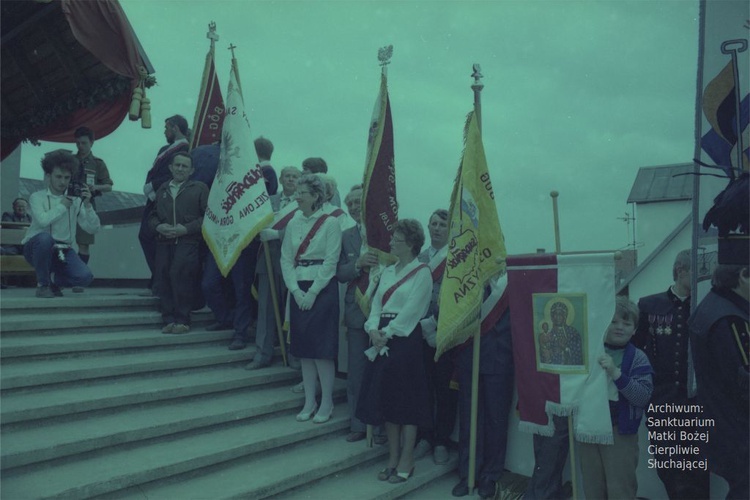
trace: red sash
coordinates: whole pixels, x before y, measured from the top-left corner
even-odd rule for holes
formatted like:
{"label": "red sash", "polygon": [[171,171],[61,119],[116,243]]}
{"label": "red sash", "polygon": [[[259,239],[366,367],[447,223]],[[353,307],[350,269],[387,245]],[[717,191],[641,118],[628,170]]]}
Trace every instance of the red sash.
{"label": "red sash", "polygon": [[295,256],[295,262],[299,261],[302,254],[306,251],[310,244],[313,238],[325,221],[329,216],[328,214],[322,214],[318,220],[314,224],[300,245]]}
{"label": "red sash", "polygon": [[428,268],[427,264],[420,264],[401,279],[385,291],[382,298],[382,305],[383,308],[393,294],[401,285],[418,272],[421,268]]}
{"label": "red sash", "polygon": [[300,208],[295,208],[288,213],[283,217],[272,225],[271,228],[275,230],[280,230],[285,228],[289,222],[297,212]]}
{"label": "red sash", "polygon": [[445,257],[437,267],[431,272],[432,276],[433,283],[434,283],[440,280],[443,276],[447,260]]}
{"label": "red sash", "polygon": [[330,215],[337,218],[345,214],[345,213],[341,208],[337,208],[331,212]]}

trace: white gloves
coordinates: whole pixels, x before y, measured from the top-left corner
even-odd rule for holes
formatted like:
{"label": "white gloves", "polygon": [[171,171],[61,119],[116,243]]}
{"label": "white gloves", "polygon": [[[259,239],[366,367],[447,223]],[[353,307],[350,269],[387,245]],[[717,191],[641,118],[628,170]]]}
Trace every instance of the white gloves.
{"label": "white gloves", "polygon": [[301,290],[302,289],[297,289],[296,291],[292,292],[292,295],[294,299],[298,306],[299,307],[301,308],[301,302],[304,298],[306,293]]}
{"label": "white gloves", "polygon": [[295,299],[301,311],[306,311],[311,309],[317,297],[317,294],[312,292],[302,292],[301,289],[298,293],[302,295],[298,300],[296,293],[295,295]]}
{"label": "white gloves", "polygon": [[436,347],[436,342],[437,324],[435,320],[434,316],[429,316],[431,317],[420,320],[420,324],[422,331],[423,337],[428,344],[429,345],[434,348]]}
{"label": "white gloves", "polygon": [[279,232],[278,230],[270,229],[263,229],[260,233],[260,239],[261,241],[265,241],[278,240],[279,238]]}

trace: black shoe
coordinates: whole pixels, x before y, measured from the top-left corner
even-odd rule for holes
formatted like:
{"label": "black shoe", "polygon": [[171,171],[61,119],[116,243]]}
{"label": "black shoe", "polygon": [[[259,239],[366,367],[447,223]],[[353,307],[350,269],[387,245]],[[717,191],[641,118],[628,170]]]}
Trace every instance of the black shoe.
{"label": "black shoe", "polygon": [[453,488],[451,493],[455,497],[461,497],[469,495],[469,490],[468,486],[467,479],[461,479],[457,485]]}
{"label": "black shoe", "polygon": [[491,498],[495,496],[496,490],[496,483],[494,480],[487,478],[481,478],[479,482],[478,489],[478,493],[481,498]]}
{"label": "black shoe", "polygon": [[206,331],[217,331],[232,330],[234,326],[218,322],[212,324],[205,327]]}
{"label": "black shoe", "polygon": [[246,342],[240,338],[234,338],[228,347],[229,350],[241,350],[246,348]]}
{"label": "black shoe", "polygon": [[53,293],[55,297],[61,297],[64,295],[63,294],[60,287],[54,284],[50,284],[50,288]]}

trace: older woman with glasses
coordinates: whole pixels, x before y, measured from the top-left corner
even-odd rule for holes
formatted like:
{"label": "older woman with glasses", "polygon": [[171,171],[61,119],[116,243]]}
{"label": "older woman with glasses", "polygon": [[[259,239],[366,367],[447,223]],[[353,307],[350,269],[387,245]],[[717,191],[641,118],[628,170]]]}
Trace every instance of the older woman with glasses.
{"label": "older woman with glasses", "polygon": [[357,418],[370,425],[385,425],[389,444],[389,458],[387,467],[378,473],[378,479],[395,483],[405,482],[412,474],[414,467],[414,449],[418,426],[429,426],[431,422],[426,373],[424,365],[421,328],[419,322],[425,315],[430,304],[432,289],[430,268],[416,259],[425,240],[424,231],[417,220],[405,219],[397,222],[391,242],[391,252],[399,261],[384,270],[372,301],[371,312],[364,326],[373,346],[366,352],[372,361],[365,370],[356,413]]}
{"label": "older woman with glasses", "polygon": [[[291,353],[300,359],[304,385],[305,405],[296,418],[300,422],[310,420],[316,412],[313,423],[325,423],[331,418],[334,406],[332,397],[335,374],[334,360],[338,355],[339,302],[337,281],[332,279],[335,274],[341,246],[341,230],[336,218],[324,213],[321,207],[325,199],[325,188],[321,180],[314,175],[304,174],[298,181],[296,196],[299,211],[287,226],[281,250],[281,265],[283,278],[292,298],[289,308]],[[322,392],[320,408],[318,411],[315,397],[318,376]]]}

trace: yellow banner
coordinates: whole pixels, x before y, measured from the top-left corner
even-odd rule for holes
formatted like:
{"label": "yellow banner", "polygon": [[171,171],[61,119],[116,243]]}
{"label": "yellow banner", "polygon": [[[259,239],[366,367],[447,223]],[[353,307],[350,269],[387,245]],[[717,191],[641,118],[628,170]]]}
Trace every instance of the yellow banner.
{"label": "yellow banner", "polygon": [[504,271],[506,252],[504,240],[499,220],[479,127],[475,113],[471,112],[468,117],[464,133],[464,152],[452,194],[450,208],[450,233],[446,263],[439,301],[439,315],[436,360],[443,353],[455,346],[462,344],[480,328],[480,314],[485,284],[495,275]]}

